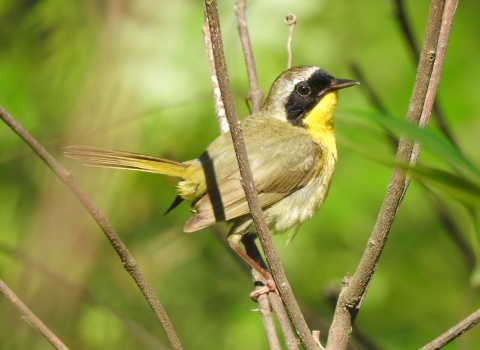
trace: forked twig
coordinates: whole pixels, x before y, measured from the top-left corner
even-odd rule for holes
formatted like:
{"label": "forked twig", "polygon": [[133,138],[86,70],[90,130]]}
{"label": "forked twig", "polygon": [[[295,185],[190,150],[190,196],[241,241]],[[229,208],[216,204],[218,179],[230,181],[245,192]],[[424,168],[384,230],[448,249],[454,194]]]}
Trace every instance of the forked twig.
{"label": "forked twig", "polygon": [[142,292],[164,330],[172,348],[178,350],[182,349],[179,339],[163,307],[155,294],[155,292],[138,266],[137,263],[124,244],[100,211],[89,197],[74,179],[73,175],[60,165],[45,149],[36,139],[32,136],[11,116],[0,106],[0,117],[14,132],[18,134],[47,165],[57,176],[75,195],[94,219],[106,236],[119,256],[124,267],[134,280]]}
{"label": "forked twig", "polygon": [[[429,117],[435,102],[435,98],[439,83],[446,51],[454,16],[457,8],[458,0],[447,0],[445,4],[445,9],[443,15],[443,20],[439,35],[436,53],[430,52],[429,55],[430,60],[434,61],[433,69],[428,88],[425,99],[424,107],[419,122],[419,127],[424,128],[428,125]],[[421,146],[419,142],[416,142],[412,154],[410,163],[414,165],[419,155]]]}
{"label": "forked twig", "polygon": [[[407,175],[404,170],[394,168],[387,191],[374,228],[358,267],[352,278],[345,279],[339,297],[332,325],[329,332],[327,349],[345,349],[350,338],[353,324],[358,313],[375,270],[398,209],[409,184]],[[429,116],[431,112],[424,108],[425,100],[432,76],[435,59],[439,59],[437,64],[442,65],[441,57],[435,57],[438,50],[438,42],[444,11],[444,0],[432,0],[428,20],[426,32],[415,83],[406,119],[410,123],[418,124],[423,113]],[[411,161],[414,144],[412,140],[402,137],[399,144],[396,161],[400,163],[407,163]]]}

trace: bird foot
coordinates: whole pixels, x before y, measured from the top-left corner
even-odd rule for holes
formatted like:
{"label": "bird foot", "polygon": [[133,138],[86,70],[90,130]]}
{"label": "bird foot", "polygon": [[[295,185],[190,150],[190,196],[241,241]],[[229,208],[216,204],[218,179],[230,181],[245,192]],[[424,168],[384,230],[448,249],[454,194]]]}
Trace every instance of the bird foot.
{"label": "bird foot", "polygon": [[272,277],[271,277],[266,280],[265,285],[257,287],[251,294],[250,292],[250,297],[253,301],[257,302],[259,296],[263,294],[267,294],[270,292],[274,292],[278,294],[278,291],[275,283]]}

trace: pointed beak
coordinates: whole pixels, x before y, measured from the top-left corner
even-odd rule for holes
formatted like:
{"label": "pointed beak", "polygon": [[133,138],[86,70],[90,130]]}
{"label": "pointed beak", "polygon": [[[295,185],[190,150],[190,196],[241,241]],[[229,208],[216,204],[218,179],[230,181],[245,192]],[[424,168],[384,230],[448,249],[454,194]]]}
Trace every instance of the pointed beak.
{"label": "pointed beak", "polygon": [[338,90],[350,87],[356,85],[361,84],[358,82],[353,80],[337,79],[333,79],[329,88],[329,90]]}

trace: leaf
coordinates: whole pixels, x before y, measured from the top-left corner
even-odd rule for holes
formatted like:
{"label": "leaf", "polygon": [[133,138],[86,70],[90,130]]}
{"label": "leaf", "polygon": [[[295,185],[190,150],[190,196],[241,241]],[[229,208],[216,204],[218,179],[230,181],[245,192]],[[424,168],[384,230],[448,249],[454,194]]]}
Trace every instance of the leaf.
{"label": "leaf", "polygon": [[409,171],[413,178],[430,180],[426,182],[438,188],[455,199],[470,207],[480,207],[480,186],[465,178],[445,171],[421,165],[412,166],[397,164],[398,167],[404,168]]}
{"label": "leaf", "polygon": [[397,133],[402,134],[421,143],[423,147],[429,150],[446,162],[454,169],[463,175],[468,176],[471,181],[480,184],[480,170],[476,167],[444,137],[436,133],[429,129],[423,129],[414,124],[410,124],[386,114],[375,112],[356,110],[349,110],[353,114],[370,119]]}
{"label": "leaf", "polygon": [[469,207],[480,207],[480,186],[475,182],[470,180],[464,176],[455,174],[442,170],[419,164],[412,166],[400,163],[396,163],[393,157],[382,153],[372,147],[346,139],[342,139],[342,145],[350,150],[379,163],[392,168],[395,166],[410,172],[413,179],[423,181],[427,185],[431,185]]}

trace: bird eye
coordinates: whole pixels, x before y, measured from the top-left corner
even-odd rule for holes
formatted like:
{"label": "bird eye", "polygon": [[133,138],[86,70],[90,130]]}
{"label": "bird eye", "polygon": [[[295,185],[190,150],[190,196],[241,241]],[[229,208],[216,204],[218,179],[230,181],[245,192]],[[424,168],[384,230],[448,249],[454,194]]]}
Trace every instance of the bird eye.
{"label": "bird eye", "polygon": [[303,85],[298,85],[296,89],[297,93],[303,96],[306,96],[310,94],[311,92],[311,90],[309,86],[307,85],[305,85],[301,84]]}

